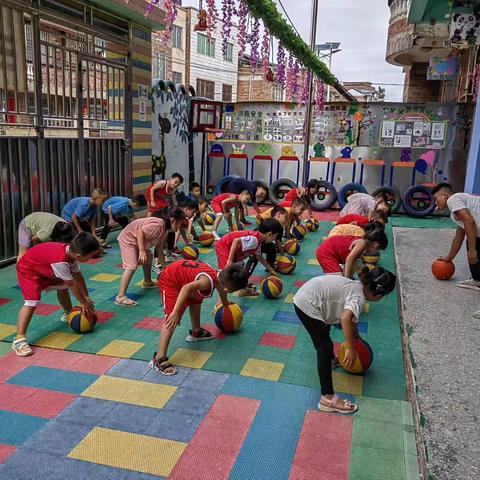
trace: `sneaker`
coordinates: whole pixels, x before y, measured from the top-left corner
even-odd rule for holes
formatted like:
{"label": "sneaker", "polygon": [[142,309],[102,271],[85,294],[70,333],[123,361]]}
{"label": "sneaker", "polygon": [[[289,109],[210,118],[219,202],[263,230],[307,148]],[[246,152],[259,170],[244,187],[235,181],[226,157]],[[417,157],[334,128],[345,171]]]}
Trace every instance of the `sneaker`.
{"label": "sneaker", "polygon": [[261,294],[257,291],[255,286],[254,285],[250,285],[246,288],[238,291],[238,296],[241,297],[256,297],[260,295]]}
{"label": "sneaker", "polygon": [[61,319],[59,319],[61,323],[68,323],[68,313],[66,312],[64,312],[62,316],[59,318]]}
{"label": "sneaker", "polygon": [[177,248],[176,248],[171,252],[171,256],[176,257],[174,258],[178,258],[182,257],[182,251]]}
{"label": "sneaker", "polygon": [[13,341],[11,346],[12,350],[16,353],[16,355],[21,357],[25,357],[29,356],[33,354],[33,350],[32,349],[28,343],[25,338],[20,338]]}
{"label": "sneaker", "polygon": [[152,265],[152,272],[156,274],[157,276],[160,275],[163,269],[163,267],[159,264],[155,265]]}
{"label": "sneaker", "polygon": [[480,281],[475,280],[473,278],[466,280],[456,283],[456,286],[460,288],[470,289],[473,290],[480,291]]}
{"label": "sneaker", "polygon": [[212,235],[213,235],[215,240],[220,240],[220,237],[216,231],[212,231]]}
{"label": "sneaker", "polygon": [[200,332],[194,332],[191,330],[189,330],[189,334],[186,338],[187,343],[188,342],[194,342],[205,341],[214,339],[214,336],[208,331],[202,328]]}

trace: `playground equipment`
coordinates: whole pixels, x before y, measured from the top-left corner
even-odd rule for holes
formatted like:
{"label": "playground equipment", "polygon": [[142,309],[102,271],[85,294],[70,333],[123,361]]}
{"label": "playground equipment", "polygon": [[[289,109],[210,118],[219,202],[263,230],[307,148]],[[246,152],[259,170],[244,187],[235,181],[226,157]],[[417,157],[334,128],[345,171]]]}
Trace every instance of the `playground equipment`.
{"label": "playground equipment", "polygon": [[234,143],[233,146],[233,151],[228,157],[226,170],[226,174],[229,175],[230,173],[230,168],[231,160],[243,160],[245,163],[245,176],[244,178],[248,179],[248,173],[249,169],[248,164],[248,156],[242,151],[245,147],[245,145],[241,145],[241,147],[237,147]]}

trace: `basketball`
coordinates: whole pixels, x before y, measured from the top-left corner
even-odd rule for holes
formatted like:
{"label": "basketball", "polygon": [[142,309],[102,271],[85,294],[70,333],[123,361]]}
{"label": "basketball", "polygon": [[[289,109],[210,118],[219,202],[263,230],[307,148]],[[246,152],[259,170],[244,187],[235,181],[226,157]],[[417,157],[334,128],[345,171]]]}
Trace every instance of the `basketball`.
{"label": "basketball", "polygon": [[215,213],[211,212],[205,212],[203,215],[203,221],[208,225],[213,225],[215,221],[216,217]]}
{"label": "basketball", "polygon": [[83,309],[79,306],[75,306],[70,312],[67,316],[67,322],[74,331],[78,333],[86,333],[92,331],[96,324],[97,320],[96,314],[91,315],[87,316],[83,313]]}
{"label": "basketball", "polygon": [[243,223],[239,222],[237,223],[233,223],[232,226],[232,231],[240,231],[245,229]]}
{"label": "basketball", "polygon": [[182,250],[182,255],[184,259],[189,260],[195,260],[197,259],[199,255],[199,251],[197,247],[193,245],[185,245]]}
{"label": "basketball", "polygon": [[305,225],[308,231],[313,232],[318,230],[319,226],[319,222],[316,218],[312,217],[306,221]]}
{"label": "basketball", "polygon": [[288,274],[292,273],[295,269],[296,265],[296,261],[294,257],[290,255],[286,254],[278,256],[277,259],[277,267],[279,272],[283,274]]}
{"label": "basketball", "polygon": [[371,264],[373,265],[377,264],[380,260],[380,255],[363,255],[362,258],[363,262],[367,264]]}
{"label": "basketball", "polygon": [[204,246],[209,246],[213,244],[215,240],[214,235],[210,232],[205,230],[199,235],[198,239],[200,244]]}
{"label": "basketball", "polygon": [[284,243],[283,247],[285,252],[290,255],[295,255],[299,253],[300,249],[300,244],[298,240],[294,239],[289,239]]}
{"label": "basketball", "polygon": [[261,292],[263,293],[266,298],[270,299],[274,299],[278,298],[281,294],[283,286],[281,280],[274,276],[270,276],[262,281],[260,287]]}
{"label": "basketball", "polygon": [[440,280],[448,280],[454,275],[455,271],[455,267],[453,262],[439,259],[432,264],[431,270],[434,277]]}
{"label": "basketball", "polygon": [[214,319],[215,323],[220,330],[225,333],[232,333],[236,331],[240,328],[243,318],[243,312],[241,308],[238,304],[234,304],[226,306],[220,305],[214,309]]}
{"label": "basketball", "polygon": [[292,234],[296,239],[300,241],[306,236],[307,232],[307,230],[305,226],[303,225],[295,225],[297,226],[293,227],[291,232]]}
{"label": "basketball", "polygon": [[346,342],[344,342],[340,345],[338,355],[338,359],[341,365],[344,369],[350,373],[359,374],[365,372],[370,366],[373,360],[373,352],[369,344],[365,340],[361,339],[356,339],[354,345],[355,349],[357,353],[357,357],[355,363],[352,368],[347,368],[344,362],[345,358],[346,346]]}

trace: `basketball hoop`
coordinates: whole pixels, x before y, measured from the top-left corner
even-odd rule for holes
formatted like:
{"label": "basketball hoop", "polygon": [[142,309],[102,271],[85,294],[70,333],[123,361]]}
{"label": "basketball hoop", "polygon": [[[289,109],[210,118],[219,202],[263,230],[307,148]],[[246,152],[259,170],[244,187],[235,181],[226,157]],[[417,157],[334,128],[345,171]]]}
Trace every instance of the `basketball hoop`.
{"label": "basketball hoop", "polygon": [[221,124],[222,119],[223,103],[214,101],[194,98],[191,103],[191,108],[190,131],[195,132],[204,132],[208,129],[219,129]]}

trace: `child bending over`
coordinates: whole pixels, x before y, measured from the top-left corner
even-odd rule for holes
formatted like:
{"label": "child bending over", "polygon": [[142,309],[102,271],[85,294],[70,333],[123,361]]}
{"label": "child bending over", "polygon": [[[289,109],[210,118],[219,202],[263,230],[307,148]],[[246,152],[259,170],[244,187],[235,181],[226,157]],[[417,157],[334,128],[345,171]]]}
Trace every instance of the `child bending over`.
{"label": "child bending over", "polygon": [[176,193],[177,188],[182,184],[184,180],[181,174],[174,172],[169,180],[161,180],[154,183],[146,190],[146,197],[148,204],[148,212],[147,216],[152,216],[154,212],[158,211],[163,212],[170,206],[170,202],[173,206],[177,206]]}
{"label": "child bending over", "polygon": [[239,223],[240,214],[242,209],[247,206],[251,199],[250,193],[246,190],[245,190],[239,194],[225,193],[215,196],[211,203],[212,208],[216,215],[216,218],[213,227],[212,233],[217,241],[220,239],[217,231],[221,221],[225,216],[231,232],[233,229],[231,209],[234,208],[235,221]]}
{"label": "child bending over", "polygon": [[310,216],[312,216],[312,212],[310,207],[311,201],[315,198],[319,191],[319,183],[317,179],[312,179],[308,181],[307,187],[300,187],[292,189],[288,191],[285,198],[279,205],[285,207],[290,207],[295,199],[299,198],[304,200],[308,211]]}

